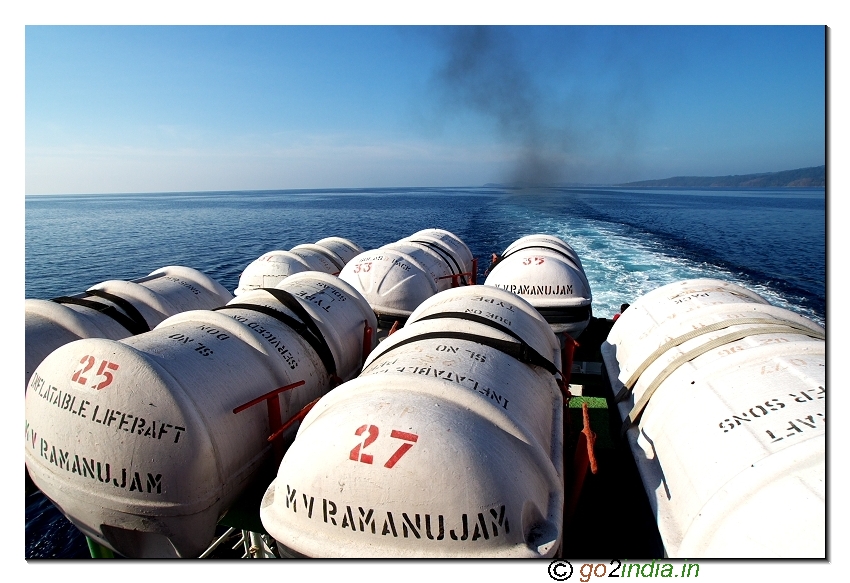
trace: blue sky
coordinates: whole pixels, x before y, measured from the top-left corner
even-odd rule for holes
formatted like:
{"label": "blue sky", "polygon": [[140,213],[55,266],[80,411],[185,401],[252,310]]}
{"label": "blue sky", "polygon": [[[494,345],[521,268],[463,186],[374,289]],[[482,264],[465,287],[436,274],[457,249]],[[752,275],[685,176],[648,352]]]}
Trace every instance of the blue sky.
{"label": "blue sky", "polygon": [[407,186],[462,186],[507,181],[609,183],[684,175],[726,175],[776,171],[825,164],[825,32],[823,26],[458,26],[28,26],[25,33],[25,189],[27,194]]}

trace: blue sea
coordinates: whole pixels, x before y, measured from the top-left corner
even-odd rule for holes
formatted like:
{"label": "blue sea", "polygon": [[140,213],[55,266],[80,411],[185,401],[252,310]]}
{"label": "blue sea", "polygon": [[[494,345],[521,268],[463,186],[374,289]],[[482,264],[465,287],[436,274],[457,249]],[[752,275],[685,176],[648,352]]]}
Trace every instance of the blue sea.
{"label": "blue sea", "polygon": [[[577,188],[514,189],[493,186],[473,188],[393,188],[94,195],[42,195],[25,197],[25,297],[46,299],[78,293],[107,279],[136,279],[166,265],[184,265],[202,271],[233,291],[244,268],[261,254],[333,236],[346,237],[366,249],[379,247],[426,228],[447,229],[461,238],[479,261],[479,283],[494,253],[499,253],[517,238],[534,233],[557,235],[578,252],[592,289],[594,317],[611,317],[625,304],[660,286],[684,279],[712,277],[743,285],[778,306],[790,309],[826,327],[826,197],[824,188],[748,189],[657,189]],[[72,558],[89,556],[84,538],[38,493],[28,497],[26,508],[26,558]]]}

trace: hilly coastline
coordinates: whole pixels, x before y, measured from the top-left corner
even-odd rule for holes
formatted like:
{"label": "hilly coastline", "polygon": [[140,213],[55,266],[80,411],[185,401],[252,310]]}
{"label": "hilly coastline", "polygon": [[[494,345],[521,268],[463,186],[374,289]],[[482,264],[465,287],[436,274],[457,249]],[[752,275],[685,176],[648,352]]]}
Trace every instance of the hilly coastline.
{"label": "hilly coastline", "polygon": [[825,165],[776,172],[742,175],[717,176],[713,177],[681,176],[662,179],[631,182],[613,185],[625,187],[753,187],[770,187],[774,188],[791,187],[825,187]]}

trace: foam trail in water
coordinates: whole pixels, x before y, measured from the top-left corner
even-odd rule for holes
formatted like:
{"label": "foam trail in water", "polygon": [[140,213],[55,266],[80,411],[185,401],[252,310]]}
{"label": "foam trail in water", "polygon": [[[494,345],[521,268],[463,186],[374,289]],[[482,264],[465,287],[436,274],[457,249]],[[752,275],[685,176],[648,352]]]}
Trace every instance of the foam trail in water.
{"label": "foam trail in water", "polygon": [[695,262],[682,257],[681,251],[669,248],[657,240],[636,236],[636,232],[628,227],[590,219],[576,219],[568,224],[555,220],[540,221],[536,227],[538,232],[556,235],[567,242],[575,249],[582,261],[590,284],[593,297],[593,314],[597,317],[610,317],[618,312],[622,303],[630,303],[656,288],[681,280],[701,278],[716,278],[743,286],[757,293],[770,303],[796,312],[823,326],[825,322],[813,312],[765,285],[748,279],[721,267],[705,262]]}

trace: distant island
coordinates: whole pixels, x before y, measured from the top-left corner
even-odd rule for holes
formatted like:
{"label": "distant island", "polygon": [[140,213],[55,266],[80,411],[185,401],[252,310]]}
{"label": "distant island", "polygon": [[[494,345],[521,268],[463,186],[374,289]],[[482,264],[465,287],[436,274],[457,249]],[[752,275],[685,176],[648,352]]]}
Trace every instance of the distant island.
{"label": "distant island", "polygon": [[[725,188],[746,188],[825,187],[825,165],[776,172],[740,175],[717,176],[711,177],[689,176],[681,176],[662,179],[648,180],[613,184],[567,183],[551,184],[547,186],[562,187],[645,187],[663,188],[667,187],[678,188],[685,187],[708,188],[712,187]],[[532,189],[548,185],[522,182],[510,183],[485,183],[484,187]]]}
{"label": "distant island", "polygon": [[774,188],[791,187],[825,187],[825,165],[776,172],[755,174],[706,177],[684,176],[663,179],[639,181],[613,185],[624,187],[770,187]]}

